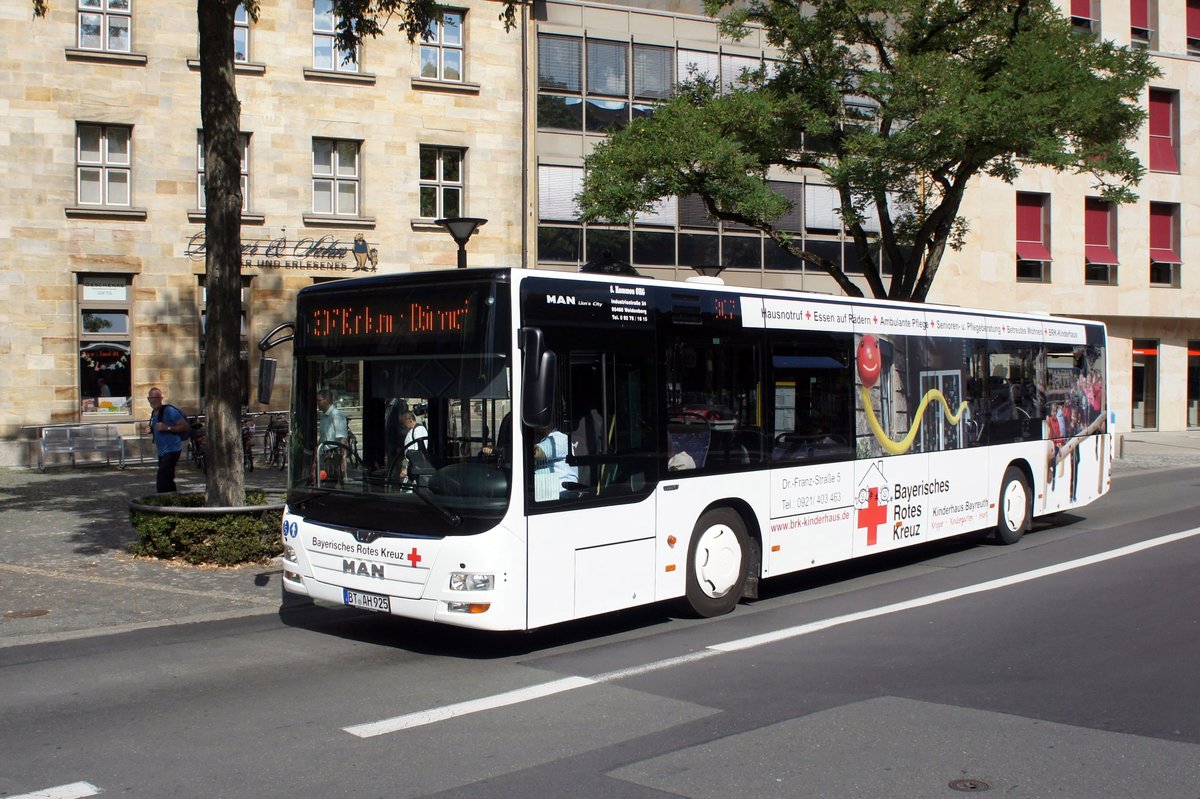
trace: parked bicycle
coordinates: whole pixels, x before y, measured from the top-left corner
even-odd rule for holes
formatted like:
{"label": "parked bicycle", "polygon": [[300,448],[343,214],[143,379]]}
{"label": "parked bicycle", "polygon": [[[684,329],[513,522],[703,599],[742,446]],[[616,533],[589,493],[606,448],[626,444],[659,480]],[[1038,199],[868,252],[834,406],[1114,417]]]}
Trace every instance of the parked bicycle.
{"label": "parked bicycle", "polygon": [[188,440],[190,460],[193,466],[202,472],[206,471],[207,466],[206,449],[206,436],[204,424],[194,417],[189,420],[192,430],[192,435]]}
{"label": "parked bicycle", "polygon": [[268,465],[277,467],[281,470],[286,469],[287,461],[287,443],[289,432],[289,426],[286,416],[281,413],[272,413],[268,422],[264,434],[263,459]]}

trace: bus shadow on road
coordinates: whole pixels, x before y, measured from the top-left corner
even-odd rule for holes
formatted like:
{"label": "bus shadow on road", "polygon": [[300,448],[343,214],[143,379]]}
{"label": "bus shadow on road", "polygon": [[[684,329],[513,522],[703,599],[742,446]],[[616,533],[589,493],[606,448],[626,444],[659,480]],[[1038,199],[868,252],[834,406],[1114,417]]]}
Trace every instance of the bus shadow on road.
{"label": "bus shadow on road", "polygon": [[[671,600],[524,632],[493,632],[473,630],[349,608],[317,604],[306,598],[285,593],[279,615],[285,625],[354,641],[413,653],[476,660],[490,660],[545,653],[558,647],[668,630],[719,620],[699,620],[685,612],[681,600]],[[903,569],[978,550],[980,559],[995,557],[1009,548],[982,533],[973,533],[819,567],[761,581],[758,599],[743,600],[746,605],[792,596],[803,602],[806,593],[846,583],[849,591],[851,581],[889,572],[903,580]],[[1067,528],[1085,519],[1069,512],[1035,520],[1026,542],[1035,543],[1040,532]]]}

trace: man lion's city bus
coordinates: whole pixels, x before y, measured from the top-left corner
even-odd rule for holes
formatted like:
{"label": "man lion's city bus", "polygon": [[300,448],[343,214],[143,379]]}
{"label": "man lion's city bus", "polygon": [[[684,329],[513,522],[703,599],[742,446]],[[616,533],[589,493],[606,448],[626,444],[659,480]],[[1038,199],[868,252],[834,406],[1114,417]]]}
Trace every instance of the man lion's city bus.
{"label": "man lion's city bus", "polygon": [[1085,505],[1109,490],[1112,441],[1106,421],[1106,332],[1102,324],[1066,319],[727,286],[712,278],[678,281],[514,269],[471,269],[336,281],[300,290],[295,326],[290,474],[283,528],[285,589],[320,601],[485,630],[525,630],[648,603],[676,600],[701,617],[727,613],[765,578],[987,529],[1004,544],[1018,541],[1034,517]]}

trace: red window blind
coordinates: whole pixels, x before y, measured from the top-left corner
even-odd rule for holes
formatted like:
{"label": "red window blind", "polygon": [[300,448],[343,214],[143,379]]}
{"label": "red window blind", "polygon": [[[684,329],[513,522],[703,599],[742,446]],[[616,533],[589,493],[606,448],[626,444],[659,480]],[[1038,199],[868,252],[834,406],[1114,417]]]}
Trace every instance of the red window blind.
{"label": "red window blind", "polygon": [[1150,260],[1159,263],[1178,264],[1183,262],[1175,249],[1175,222],[1177,206],[1166,203],[1150,203]]}
{"label": "red window blind", "polygon": [[1072,17],[1091,19],[1091,4],[1090,0],[1071,0],[1071,13]]}
{"label": "red window blind", "polygon": [[1144,29],[1149,29],[1149,4],[1148,0],[1130,0],[1130,10],[1131,28]]}
{"label": "red window blind", "polygon": [[1149,169],[1156,171],[1178,172],[1179,168],[1174,137],[1177,96],[1174,92],[1159,90],[1151,90],[1149,94],[1149,118],[1148,122],[1150,143]]}
{"label": "red window blind", "polygon": [[1050,252],[1044,239],[1044,195],[1019,192],[1016,196],[1016,253],[1019,260],[1042,261],[1052,261]]}
{"label": "red window blind", "polygon": [[1112,249],[1109,237],[1111,211],[1111,204],[1103,200],[1088,198],[1085,202],[1085,257],[1088,262],[1098,264],[1115,265],[1119,263]]}
{"label": "red window blind", "polygon": [[1188,0],[1187,6],[1186,23],[1186,33],[1187,37],[1200,39],[1200,0]]}

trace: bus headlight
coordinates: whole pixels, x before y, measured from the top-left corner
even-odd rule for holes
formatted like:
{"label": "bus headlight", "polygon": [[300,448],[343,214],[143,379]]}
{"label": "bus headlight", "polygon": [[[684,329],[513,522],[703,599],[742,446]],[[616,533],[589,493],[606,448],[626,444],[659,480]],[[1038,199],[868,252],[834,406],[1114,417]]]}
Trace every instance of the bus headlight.
{"label": "bus headlight", "polygon": [[453,591],[485,591],[492,590],[494,583],[494,576],[490,574],[483,574],[459,572],[451,572],[449,583],[449,589]]}
{"label": "bus headlight", "polygon": [[290,545],[285,544],[283,555],[286,561],[297,562],[296,552],[294,548]]}

